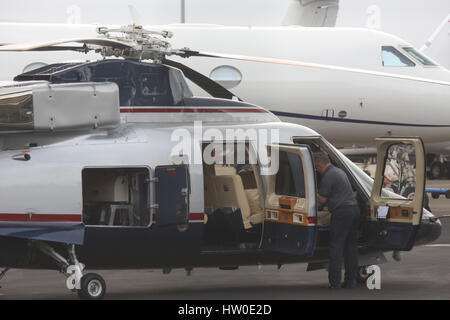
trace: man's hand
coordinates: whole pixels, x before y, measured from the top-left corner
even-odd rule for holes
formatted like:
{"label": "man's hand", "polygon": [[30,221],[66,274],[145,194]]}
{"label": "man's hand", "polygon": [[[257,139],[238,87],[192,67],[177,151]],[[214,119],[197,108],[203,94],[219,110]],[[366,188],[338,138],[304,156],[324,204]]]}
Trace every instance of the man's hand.
{"label": "man's hand", "polygon": [[318,194],[317,195],[317,200],[319,203],[320,204],[325,204],[327,202],[327,198],[324,197]]}

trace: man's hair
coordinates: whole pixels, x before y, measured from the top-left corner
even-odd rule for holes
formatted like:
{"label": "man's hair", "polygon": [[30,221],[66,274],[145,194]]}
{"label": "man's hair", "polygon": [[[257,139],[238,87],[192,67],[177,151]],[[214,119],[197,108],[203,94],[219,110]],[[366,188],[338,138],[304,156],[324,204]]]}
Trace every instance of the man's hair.
{"label": "man's hair", "polygon": [[330,162],[329,156],[325,153],[323,152],[315,152],[313,155],[313,160],[316,165],[321,165],[323,166],[329,164]]}

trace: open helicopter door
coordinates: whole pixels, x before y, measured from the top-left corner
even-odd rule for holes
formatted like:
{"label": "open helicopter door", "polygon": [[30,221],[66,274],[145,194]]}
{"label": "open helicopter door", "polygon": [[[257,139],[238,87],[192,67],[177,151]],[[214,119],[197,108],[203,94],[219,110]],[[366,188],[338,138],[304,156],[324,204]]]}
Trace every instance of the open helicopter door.
{"label": "open helicopter door", "polygon": [[308,146],[290,145],[273,145],[268,147],[273,174],[267,176],[267,183],[265,205],[265,214],[262,244],[263,249],[275,252],[307,256],[313,253],[315,244],[317,215],[316,196],[316,178],[312,155]]}
{"label": "open helicopter door", "polygon": [[368,232],[369,245],[376,248],[399,250],[411,250],[414,244],[416,234],[420,225],[422,213],[425,183],[425,153],[423,143],[420,138],[377,138],[376,142],[377,146],[377,163],[376,174],[371,197],[371,213]]}
{"label": "open helicopter door", "polygon": [[186,225],[189,221],[189,196],[190,192],[189,183],[189,173],[187,165],[170,165],[166,166],[158,166],[155,168],[156,186],[155,190],[156,208],[156,223],[158,226],[179,225]]}

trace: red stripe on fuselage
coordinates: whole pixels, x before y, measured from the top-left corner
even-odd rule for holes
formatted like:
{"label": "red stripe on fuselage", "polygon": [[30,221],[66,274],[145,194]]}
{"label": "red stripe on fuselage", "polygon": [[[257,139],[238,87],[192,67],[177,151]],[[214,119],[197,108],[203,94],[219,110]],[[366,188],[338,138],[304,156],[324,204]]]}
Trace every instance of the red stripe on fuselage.
{"label": "red stripe on fuselage", "polygon": [[[204,221],[204,213],[190,213],[189,216],[189,221]],[[152,220],[153,223],[157,222],[156,215],[153,215]]]}
{"label": "red stripe on fuselage", "polygon": [[0,213],[0,222],[82,222],[82,215],[78,214],[14,214]]}
{"label": "red stripe on fuselage", "polygon": [[190,213],[189,218],[190,221],[203,221],[204,219],[204,213]]}

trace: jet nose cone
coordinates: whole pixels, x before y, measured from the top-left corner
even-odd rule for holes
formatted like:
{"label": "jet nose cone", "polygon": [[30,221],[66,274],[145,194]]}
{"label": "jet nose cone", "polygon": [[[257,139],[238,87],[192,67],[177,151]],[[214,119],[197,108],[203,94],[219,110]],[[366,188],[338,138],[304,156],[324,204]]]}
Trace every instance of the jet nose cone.
{"label": "jet nose cone", "polygon": [[[423,218],[418,230],[416,238],[415,245],[419,245],[428,244],[440,239],[443,232],[443,225],[440,219],[432,215]],[[450,220],[448,220],[447,224],[450,226]]]}

